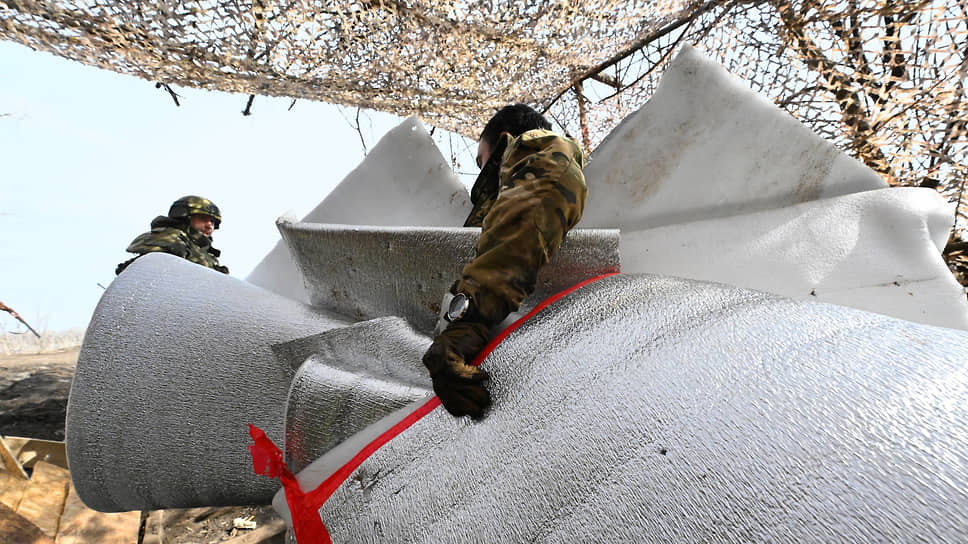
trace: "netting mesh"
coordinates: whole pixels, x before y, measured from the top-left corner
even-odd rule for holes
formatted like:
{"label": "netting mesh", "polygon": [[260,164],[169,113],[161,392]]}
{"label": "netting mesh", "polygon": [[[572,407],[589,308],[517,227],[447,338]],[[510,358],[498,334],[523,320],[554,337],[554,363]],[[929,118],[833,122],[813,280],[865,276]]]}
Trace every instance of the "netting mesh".
{"label": "netting mesh", "polygon": [[574,131],[581,130],[580,118],[584,109],[588,145],[595,146],[619,120],[645,102],[654,90],[670,52],[681,41],[693,43],[821,135],[872,167],[894,185],[921,185],[938,187],[955,199],[965,180],[968,111],[964,89],[968,75],[968,19],[965,4],[951,5],[936,2],[896,3],[849,1],[808,2],[752,1],[727,3],[694,15],[688,23],[650,42],[640,50],[608,69],[610,75],[635,82],[616,91],[598,83],[593,97],[587,81],[582,88],[586,97],[581,104],[575,91],[552,107],[552,115]]}
{"label": "netting mesh", "polygon": [[348,1],[270,0],[129,1],[111,0],[53,1],[5,0],[0,6],[0,36],[91,64],[169,84],[244,93],[303,98],[365,107],[406,116],[419,113],[428,123],[465,134],[475,133],[491,111],[512,100],[537,104],[560,91],[583,72],[647,32],[680,14],[688,2],[595,0],[528,4],[512,1],[352,0]]}
{"label": "netting mesh", "polygon": [[959,281],[968,287],[968,248],[964,241],[968,205],[965,192],[968,167],[968,105],[965,88],[968,79],[968,4],[936,1],[897,2],[850,0],[806,1],[795,2],[773,0],[725,2],[705,10],[694,11],[680,21],[681,25],[649,41],[643,48],[609,68],[609,73],[633,84],[590,99],[580,99],[579,91],[588,96],[588,82],[557,104],[560,120],[584,134],[588,146],[595,146],[619,120],[645,102],[653,92],[670,51],[681,41],[697,44],[707,54],[817,132],[881,174],[892,185],[935,187],[955,204],[958,221],[944,255]]}
{"label": "netting mesh", "polygon": [[[664,1],[562,0],[555,2],[391,0],[350,1],[268,0],[133,1],[111,0],[0,0],[0,37],[87,63],[166,84],[261,95],[287,96],[376,109],[405,116],[419,113],[427,123],[473,137],[494,110],[509,102],[526,102],[547,111],[562,127],[592,148],[626,115],[646,103],[679,43],[694,44],[823,136],[879,172],[891,184],[936,187],[951,200],[960,202],[968,173],[965,92],[968,69],[968,17],[965,2],[861,0],[800,0]],[[957,208],[962,224],[968,213],[968,202]]]}

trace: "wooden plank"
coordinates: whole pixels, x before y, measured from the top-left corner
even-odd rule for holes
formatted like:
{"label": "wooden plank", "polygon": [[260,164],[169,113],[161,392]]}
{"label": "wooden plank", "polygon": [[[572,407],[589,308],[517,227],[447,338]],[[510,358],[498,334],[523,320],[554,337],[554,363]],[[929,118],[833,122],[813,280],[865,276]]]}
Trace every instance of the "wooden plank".
{"label": "wooden plank", "polygon": [[28,438],[6,435],[3,438],[3,439],[15,457],[18,455],[20,450],[23,446],[25,444],[31,440]]}
{"label": "wooden plank", "polygon": [[0,438],[0,458],[2,458],[2,463],[7,472],[26,481],[28,476],[21,464],[17,460],[14,453],[11,449],[6,438]]}
{"label": "wooden plank", "polygon": [[6,471],[0,471],[0,503],[15,511],[18,507],[22,499],[25,490],[29,482]]}
{"label": "wooden plank", "polygon": [[44,534],[42,530],[20,515],[6,505],[0,504],[0,542],[22,544],[54,544],[54,540]]}
{"label": "wooden plank", "polygon": [[66,501],[63,510],[56,539],[56,544],[84,544],[96,542],[100,544],[130,544],[138,542],[139,532],[141,524],[141,513],[136,511],[117,513],[102,513],[89,508],[79,498],[74,487],[70,485]]}
{"label": "wooden plank", "polygon": [[142,544],[163,544],[164,540],[164,510],[155,510],[149,512],[145,521],[145,532]]}
{"label": "wooden plank", "polygon": [[52,464],[41,461],[34,466],[32,475],[16,512],[36,525],[47,535],[51,537],[56,537],[60,518],[65,504],[70,483],[70,475],[67,470]]}
{"label": "wooden plank", "polygon": [[[15,437],[5,437],[7,441],[15,440],[17,445],[15,452],[17,459],[24,468],[31,468],[37,461],[43,461],[68,469],[65,442]],[[14,450],[13,445],[10,450]]]}

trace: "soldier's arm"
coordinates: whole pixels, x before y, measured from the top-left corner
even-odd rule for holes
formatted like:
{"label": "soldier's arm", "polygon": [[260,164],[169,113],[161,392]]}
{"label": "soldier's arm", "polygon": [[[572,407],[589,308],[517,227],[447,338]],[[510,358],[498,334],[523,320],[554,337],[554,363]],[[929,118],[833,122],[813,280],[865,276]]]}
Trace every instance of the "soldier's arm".
{"label": "soldier's arm", "polygon": [[443,405],[452,415],[479,418],[490,403],[490,395],[483,384],[489,377],[485,370],[469,364],[487,342],[488,330],[518,308],[526,296],[533,290],[538,271],[558,249],[565,235],[580,220],[587,191],[582,173],[584,158],[578,144],[547,131],[534,131],[525,134],[509,143],[502,162],[500,192],[484,219],[475,259],[465,267],[456,288],[474,299],[475,311],[448,325],[435,339],[422,360],[430,372],[434,390]]}
{"label": "soldier's arm", "polygon": [[509,142],[501,169],[501,191],[484,220],[475,259],[464,268],[456,290],[470,295],[488,325],[493,326],[517,309],[534,288],[538,271],[558,249],[568,231],[576,225],[581,217],[587,192],[583,173],[584,155],[576,142],[547,131],[531,131]]}

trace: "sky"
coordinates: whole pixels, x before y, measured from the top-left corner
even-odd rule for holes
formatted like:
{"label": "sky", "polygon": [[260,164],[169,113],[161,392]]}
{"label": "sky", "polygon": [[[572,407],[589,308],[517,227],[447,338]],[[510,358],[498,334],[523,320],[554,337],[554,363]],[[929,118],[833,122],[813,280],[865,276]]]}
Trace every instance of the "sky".
{"label": "sky", "polygon": [[[371,150],[380,137],[404,120],[393,115],[363,111],[360,133],[354,127],[357,109],[299,100],[290,111],[291,98],[256,97],[250,116],[242,116],[248,96],[175,87],[181,106],[151,82],[85,65],[10,42],[0,41],[0,300],[17,311],[40,332],[84,328],[105,288],[113,279],[116,264],[133,256],[123,250],[135,236],[148,230],[151,219],[165,213],[173,200],[192,193],[214,200],[224,216],[221,228],[214,233],[214,246],[223,251],[221,260],[235,277],[244,278],[280,238],[274,222],[280,215],[305,216],[364,158],[364,145]],[[434,136],[445,158],[453,145],[460,169],[473,169],[473,142],[438,129]],[[22,331],[24,327],[5,313],[0,313],[0,332]],[[465,172],[460,178],[469,185],[474,179]]]}

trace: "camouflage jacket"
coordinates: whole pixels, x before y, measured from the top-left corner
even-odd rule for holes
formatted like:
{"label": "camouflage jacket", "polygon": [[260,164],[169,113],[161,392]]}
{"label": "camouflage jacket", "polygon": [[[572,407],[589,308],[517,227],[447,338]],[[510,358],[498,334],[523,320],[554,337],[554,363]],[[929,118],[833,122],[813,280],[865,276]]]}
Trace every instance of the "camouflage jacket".
{"label": "camouflage jacket", "polygon": [[534,289],[538,271],[558,249],[568,231],[578,223],[582,215],[587,189],[582,171],[586,158],[577,142],[546,130],[531,130],[517,137],[505,136],[495,151],[501,155],[484,166],[472,192],[473,208],[464,226],[482,226],[476,258],[464,268],[454,291],[470,294],[485,321],[492,327],[516,309]]}
{"label": "camouflage jacket", "polygon": [[219,264],[218,259],[220,251],[211,246],[212,239],[183,221],[165,216],[158,216],[151,223],[151,231],[137,236],[125,250],[131,253],[138,253],[137,257],[119,264],[116,270],[116,274],[120,274],[129,264],[142,255],[153,252],[164,252],[183,258],[200,265],[228,274],[228,268]]}

